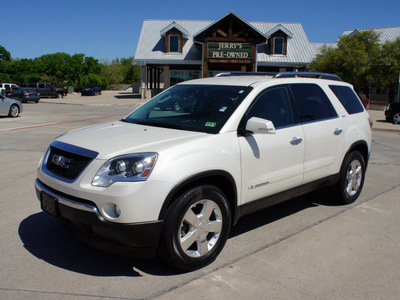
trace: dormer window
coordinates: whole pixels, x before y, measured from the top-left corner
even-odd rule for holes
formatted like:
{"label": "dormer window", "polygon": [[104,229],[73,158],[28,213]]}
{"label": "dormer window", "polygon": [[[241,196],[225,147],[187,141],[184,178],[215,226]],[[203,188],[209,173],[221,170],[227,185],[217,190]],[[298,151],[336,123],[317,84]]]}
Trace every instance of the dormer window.
{"label": "dormer window", "polygon": [[284,53],[284,38],[282,37],[275,37],[274,40],[274,44],[273,42],[274,48],[274,55],[283,55]]}
{"label": "dormer window", "polygon": [[170,35],[169,38],[169,52],[171,53],[175,52],[176,53],[180,52],[179,49],[180,49],[179,45],[180,37],[179,35]]}

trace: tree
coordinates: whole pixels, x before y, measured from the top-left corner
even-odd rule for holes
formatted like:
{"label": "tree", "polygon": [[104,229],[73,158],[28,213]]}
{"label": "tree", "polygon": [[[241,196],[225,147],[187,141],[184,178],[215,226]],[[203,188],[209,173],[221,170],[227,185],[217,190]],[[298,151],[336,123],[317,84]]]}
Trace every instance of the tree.
{"label": "tree", "polygon": [[367,95],[370,82],[376,75],[379,66],[378,55],[380,50],[379,35],[372,31],[363,31],[361,32],[357,32],[353,35],[341,36],[338,41],[336,47],[323,46],[321,53],[317,55],[311,66],[311,71],[325,72],[337,74],[339,76],[345,81],[352,83],[359,93],[362,89]]}
{"label": "tree", "polygon": [[5,61],[9,61],[11,60],[11,56],[10,52],[6,50],[3,46],[0,45],[0,60]]}
{"label": "tree", "polygon": [[378,85],[389,90],[389,101],[392,103],[396,94],[396,89],[398,88],[398,84],[400,68],[400,38],[398,38],[392,42],[388,41],[382,44],[380,53],[378,57],[379,63],[379,68],[377,74],[378,81]]}

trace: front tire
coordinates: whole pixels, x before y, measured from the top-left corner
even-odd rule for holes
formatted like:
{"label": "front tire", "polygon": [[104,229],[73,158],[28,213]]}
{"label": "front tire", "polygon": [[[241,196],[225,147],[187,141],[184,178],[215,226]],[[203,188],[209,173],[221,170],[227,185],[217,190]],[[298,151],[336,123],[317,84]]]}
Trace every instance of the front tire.
{"label": "front tire", "polygon": [[354,202],[359,196],[363,187],[365,176],[366,168],[364,159],[360,152],[356,151],[352,151],[345,159],[340,174],[340,178],[335,188],[340,202],[344,204],[349,204]]}
{"label": "front tire", "polygon": [[11,106],[9,112],[9,117],[18,117],[20,113],[20,109],[18,105],[14,104],[12,105]]}
{"label": "front tire", "polygon": [[167,263],[180,270],[189,271],[203,267],[214,261],[223,248],[229,235],[231,224],[231,215],[228,203],[226,198],[222,191],[214,186],[208,185],[203,185],[191,189],[179,196],[171,205],[168,210],[163,231],[160,240],[158,251],[159,256]]}

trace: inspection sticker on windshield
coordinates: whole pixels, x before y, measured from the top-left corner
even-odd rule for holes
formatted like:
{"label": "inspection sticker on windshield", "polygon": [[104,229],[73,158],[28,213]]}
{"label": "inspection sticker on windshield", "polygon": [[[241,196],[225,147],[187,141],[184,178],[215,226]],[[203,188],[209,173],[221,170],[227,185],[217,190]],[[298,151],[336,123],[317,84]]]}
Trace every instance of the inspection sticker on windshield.
{"label": "inspection sticker on windshield", "polygon": [[225,112],[227,108],[228,107],[224,106],[220,108],[219,112]]}
{"label": "inspection sticker on windshield", "polygon": [[217,123],[215,122],[208,122],[204,125],[207,127],[215,127]]}

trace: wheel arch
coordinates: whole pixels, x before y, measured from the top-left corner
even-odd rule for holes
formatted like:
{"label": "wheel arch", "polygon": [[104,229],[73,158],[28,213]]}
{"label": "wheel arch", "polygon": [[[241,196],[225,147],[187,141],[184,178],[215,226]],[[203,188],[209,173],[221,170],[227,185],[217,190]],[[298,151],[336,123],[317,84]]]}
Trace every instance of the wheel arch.
{"label": "wheel arch", "polygon": [[357,141],[350,146],[349,150],[348,150],[343,158],[341,169],[343,166],[343,164],[347,156],[354,151],[356,151],[360,152],[363,157],[365,164],[366,169],[368,164],[370,153],[370,151],[368,145],[366,141]]}
{"label": "wheel arch", "polygon": [[215,186],[221,190],[227,198],[231,210],[233,223],[237,222],[237,192],[236,183],[232,175],[225,171],[221,170],[213,170],[200,173],[187,178],[175,186],[170,192],[166,198],[161,209],[159,216],[159,220],[164,220],[167,214],[168,209],[175,199],[180,195],[189,189],[201,185],[211,185]]}

